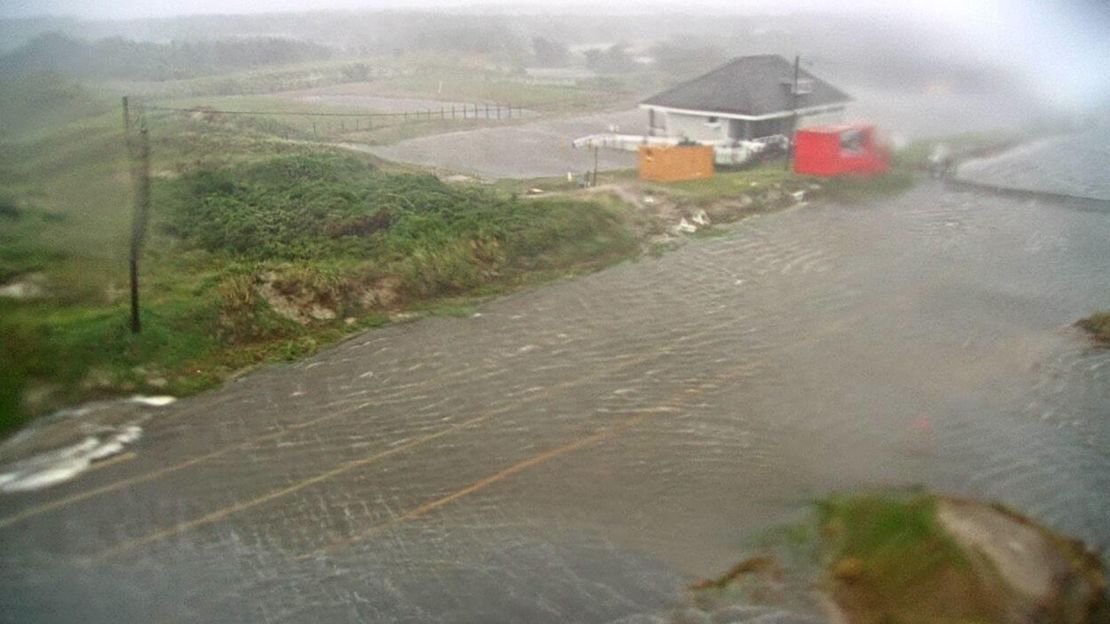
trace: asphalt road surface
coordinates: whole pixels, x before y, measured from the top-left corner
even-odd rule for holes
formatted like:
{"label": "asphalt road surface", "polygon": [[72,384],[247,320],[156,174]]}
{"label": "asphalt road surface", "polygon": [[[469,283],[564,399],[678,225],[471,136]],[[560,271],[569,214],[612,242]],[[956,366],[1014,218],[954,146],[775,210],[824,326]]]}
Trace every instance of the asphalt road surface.
{"label": "asphalt road surface", "polygon": [[718,574],[743,557],[761,531],[797,516],[815,496],[844,488],[919,485],[998,501],[1095,544],[1110,544],[1110,352],[1094,349],[1072,322],[1110,305],[1110,212],[1103,203],[1080,206],[954,190],[925,182],[901,197],[861,206],[805,207],[742,221],[722,237],[696,240],[676,251],[490,302],[473,318],[430,318],[363,334],[304,362],[265,369],[215,391],[147,412],[143,439],[73,480],[48,489],[0,496],[0,620],[8,622],[659,622],[692,577]]}

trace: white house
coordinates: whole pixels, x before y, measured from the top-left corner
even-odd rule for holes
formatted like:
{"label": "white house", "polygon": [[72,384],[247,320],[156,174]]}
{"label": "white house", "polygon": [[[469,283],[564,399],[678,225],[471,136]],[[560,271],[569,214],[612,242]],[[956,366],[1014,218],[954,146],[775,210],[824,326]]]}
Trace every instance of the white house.
{"label": "white house", "polygon": [[792,136],[796,118],[798,127],[840,122],[846,103],[852,99],[839,89],[803,70],[799,70],[795,89],[794,65],[779,55],[757,55],[736,58],[720,68],[683,83],[643,101],[640,106],[648,111],[649,136],[719,145],[726,145],[778,135]]}

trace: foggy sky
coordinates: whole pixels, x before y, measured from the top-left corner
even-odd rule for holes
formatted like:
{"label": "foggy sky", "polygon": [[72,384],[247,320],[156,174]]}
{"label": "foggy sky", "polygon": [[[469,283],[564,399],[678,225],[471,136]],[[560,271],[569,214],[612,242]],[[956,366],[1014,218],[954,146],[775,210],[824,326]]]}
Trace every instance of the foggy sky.
{"label": "foggy sky", "polygon": [[1077,103],[1110,97],[1110,74],[1104,64],[1110,53],[1110,0],[694,0],[681,3],[631,0],[611,0],[601,3],[569,0],[111,0],[0,0],[0,18],[45,15],[64,15],[96,19],[132,19],[194,14],[232,14],[337,9],[446,9],[466,12],[600,14],[679,12],[693,14],[787,13],[796,11],[854,13],[863,12],[921,24],[951,36],[954,56],[960,47],[974,46],[978,56],[1016,67],[1050,85],[1050,98]]}

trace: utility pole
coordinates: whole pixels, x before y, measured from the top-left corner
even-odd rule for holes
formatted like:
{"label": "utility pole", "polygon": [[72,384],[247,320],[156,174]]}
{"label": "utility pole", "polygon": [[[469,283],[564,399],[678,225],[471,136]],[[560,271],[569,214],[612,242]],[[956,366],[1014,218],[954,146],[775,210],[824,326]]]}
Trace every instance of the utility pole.
{"label": "utility pole", "polygon": [[132,229],[130,256],[131,324],[131,332],[137,334],[141,332],[141,325],[139,305],[139,258],[145,236],[146,224],[150,201],[150,154],[148,130],[144,121],[140,121],[137,176],[137,184]]}
{"label": "utility pole", "polygon": [[123,96],[122,101],[126,148],[131,162],[134,188],[134,200],[129,257],[130,297],[130,328],[133,335],[141,332],[139,296],[139,259],[145,234],[150,201],[150,154],[148,130],[144,116],[140,114],[140,127],[137,146],[132,136],[130,108],[128,96]]}
{"label": "utility pole", "polygon": [[791,96],[791,105],[792,109],[790,129],[789,128],[787,151],[785,162],[785,170],[790,171],[794,153],[794,138],[798,119],[797,110],[797,104],[799,77],[800,55],[795,56]]}
{"label": "utility pole", "polygon": [[599,147],[595,143],[594,148],[594,158],[593,179],[591,187],[597,187],[598,165],[598,157]]}

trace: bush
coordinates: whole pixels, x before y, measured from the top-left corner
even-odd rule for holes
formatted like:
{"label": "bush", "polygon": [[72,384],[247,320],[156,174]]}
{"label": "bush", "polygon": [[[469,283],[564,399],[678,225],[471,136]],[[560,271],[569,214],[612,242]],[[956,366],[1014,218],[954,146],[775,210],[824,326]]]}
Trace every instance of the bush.
{"label": "bush", "polygon": [[563,200],[524,201],[486,189],[447,185],[432,176],[380,173],[351,156],[323,155],[276,158],[235,173],[223,169],[192,173],[180,182],[179,199],[169,221],[171,232],[205,249],[255,261],[306,261],[348,259],[373,262],[381,273],[399,276],[404,294],[417,298],[463,293],[515,270],[554,268],[632,251],[636,244],[617,215],[592,203]]}

